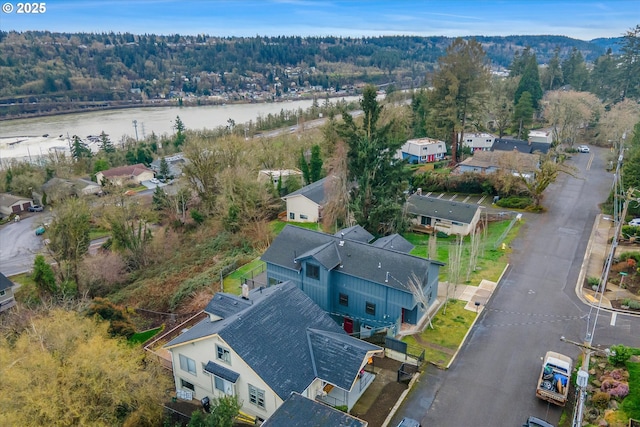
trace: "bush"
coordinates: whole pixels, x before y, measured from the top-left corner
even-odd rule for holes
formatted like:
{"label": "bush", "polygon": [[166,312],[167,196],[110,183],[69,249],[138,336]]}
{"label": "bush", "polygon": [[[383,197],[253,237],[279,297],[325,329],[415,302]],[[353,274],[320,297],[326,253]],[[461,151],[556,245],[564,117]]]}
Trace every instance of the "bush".
{"label": "bush", "polygon": [[524,209],[533,204],[531,198],[527,197],[509,196],[511,197],[500,198],[496,203],[497,206],[507,208]]}
{"label": "bush", "polygon": [[624,252],[620,254],[618,258],[620,262],[629,261],[627,260],[632,259],[636,261],[636,263],[640,263],[640,253],[636,252]]}
{"label": "bush", "polygon": [[604,409],[607,407],[611,397],[608,392],[601,391],[597,391],[592,397],[592,402],[593,406],[598,407],[596,408]]}
{"label": "bush", "polygon": [[640,310],[640,301],[634,300],[628,298],[623,300],[623,304],[631,309],[633,309]]}
{"label": "bush", "polygon": [[624,225],[621,229],[621,233],[625,238],[629,238],[634,236],[639,237],[640,237],[640,226],[636,226]]}
{"label": "bush", "polygon": [[630,349],[624,345],[620,344],[621,345],[614,345],[610,347],[612,354],[609,358],[609,362],[615,366],[623,366],[630,358],[632,354]]}
{"label": "bush", "polygon": [[595,286],[599,286],[600,282],[600,278],[599,277],[595,277],[591,276],[593,277],[588,277],[587,282],[587,284],[591,287]]}

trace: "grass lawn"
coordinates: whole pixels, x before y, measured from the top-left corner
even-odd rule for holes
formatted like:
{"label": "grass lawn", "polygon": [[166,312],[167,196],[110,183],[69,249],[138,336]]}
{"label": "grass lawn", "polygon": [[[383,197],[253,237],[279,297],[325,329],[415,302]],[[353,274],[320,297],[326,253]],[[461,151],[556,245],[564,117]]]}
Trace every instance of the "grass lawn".
{"label": "grass lawn", "polygon": [[157,328],[151,329],[146,331],[138,332],[131,336],[128,341],[132,344],[141,344],[145,342],[157,334],[165,328],[162,326]]}
{"label": "grass lawn", "polygon": [[89,237],[91,241],[101,238],[106,237],[111,235],[110,231],[98,228],[94,229],[91,229],[89,233]]}
{"label": "grass lawn", "polygon": [[[495,244],[509,226],[510,221],[500,221],[489,224],[487,235],[482,244],[482,249],[477,259],[476,270],[471,272],[468,282],[466,278],[466,266],[468,265],[470,242],[469,236],[465,237],[463,244],[462,262],[463,266],[461,274],[465,284],[478,285],[482,279],[497,281],[507,264],[510,243],[517,235],[522,222],[517,222],[502,241],[507,245],[506,251],[500,248],[494,249]],[[408,233],[403,236],[416,247],[410,254],[427,258],[429,235],[419,233]],[[437,238],[436,260],[447,264],[449,260],[449,248],[457,241],[454,236],[443,238]],[[447,281],[448,271],[446,266],[440,269],[439,280]]]}
{"label": "grass lawn", "polygon": [[265,263],[258,258],[244,265],[225,277],[223,283],[225,292],[232,293],[238,295],[241,293],[241,279],[244,275],[248,274],[251,270],[256,269],[265,264]]}
{"label": "grass lawn", "polygon": [[321,226],[319,223],[309,222],[296,222],[275,220],[271,222],[271,229],[274,233],[274,234],[278,235],[287,224],[289,224],[300,227],[322,232],[323,231]]}
{"label": "grass lawn", "polygon": [[[450,300],[446,307],[446,313],[444,305],[432,320],[433,328],[427,326],[423,332],[419,335],[419,340],[412,336],[403,337],[403,341],[407,343],[409,353],[418,355],[425,349],[426,360],[441,365],[446,366],[451,359],[452,355],[461,344],[464,337],[470,327],[476,316],[475,312],[463,309],[467,302],[456,300]],[[441,347],[449,351],[444,351],[440,349]],[[432,348],[429,344],[433,344]]]}

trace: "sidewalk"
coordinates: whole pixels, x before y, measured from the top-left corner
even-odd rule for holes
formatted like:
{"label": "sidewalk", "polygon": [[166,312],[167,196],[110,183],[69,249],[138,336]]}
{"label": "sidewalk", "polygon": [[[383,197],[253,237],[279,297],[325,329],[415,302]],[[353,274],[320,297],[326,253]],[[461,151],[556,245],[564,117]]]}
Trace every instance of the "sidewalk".
{"label": "sidewalk", "polygon": [[585,254],[583,264],[579,274],[575,289],[576,294],[584,303],[592,306],[596,306],[600,303],[601,308],[616,311],[624,312],[633,315],[640,316],[640,314],[632,313],[622,310],[615,309],[611,304],[611,300],[617,300],[631,297],[632,299],[637,297],[626,290],[610,283],[607,283],[604,295],[583,286],[586,279],[590,277],[594,277],[601,278],[604,269],[605,263],[611,249],[610,241],[613,237],[615,230],[614,223],[611,217],[600,213],[596,218]]}

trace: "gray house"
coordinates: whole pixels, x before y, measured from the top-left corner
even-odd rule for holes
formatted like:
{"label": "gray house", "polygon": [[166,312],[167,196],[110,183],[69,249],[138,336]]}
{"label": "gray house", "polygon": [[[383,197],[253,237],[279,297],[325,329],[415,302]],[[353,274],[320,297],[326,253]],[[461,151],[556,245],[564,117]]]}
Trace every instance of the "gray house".
{"label": "gray house", "polygon": [[2,273],[0,271],[0,312],[7,310],[16,305],[15,299],[14,298],[12,286],[13,286],[12,282]]}
{"label": "gray house", "polygon": [[184,399],[197,399],[236,396],[242,404],[241,411],[261,420],[268,419],[293,392],[311,399],[317,399],[333,406],[344,405],[350,410],[376,376],[365,369],[374,355],[382,353],[382,348],[349,336],[319,307],[292,283],[284,283],[277,286],[255,289],[241,297],[231,294],[217,293],[204,310],[208,317],[182,333],[164,346],[171,354],[176,393]]}
{"label": "gray house", "polygon": [[[386,241],[380,246],[363,241],[347,239],[348,233],[344,236],[327,234],[293,226],[287,225],[261,257],[266,263],[267,281],[270,286],[285,281],[291,281],[340,324],[346,332],[366,334],[375,329],[386,329],[396,335],[401,325],[417,328],[430,307],[437,300],[438,274],[441,263],[410,255],[404,252],[389,248]],[[412,290],[410,281],[418,287],[419,291]]]}
{"label": "gray house", "polygon": [[407,202],[407,212],[413,216],[412,223],[418,227],[432,228],[450,235],[455,234],[464,236],[472,232],[478,224],[480,217],[480,207],[476,204],[470,204],[445,200],[421,195],[416,193],[410,196]]}

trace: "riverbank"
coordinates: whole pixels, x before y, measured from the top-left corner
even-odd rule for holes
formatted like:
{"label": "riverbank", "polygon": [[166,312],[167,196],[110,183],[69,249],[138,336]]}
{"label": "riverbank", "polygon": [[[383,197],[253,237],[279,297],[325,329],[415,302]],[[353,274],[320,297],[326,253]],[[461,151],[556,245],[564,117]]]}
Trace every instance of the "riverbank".
{"label": "riverbank", "polygon": [[[182,107],[215,106],[252,104],[274,104],[305,100],[343,98],[347,96],[357,96],[357,93],[335,92],[315,92],[311,93],[302,93],[294,96],[275,99],[225,99],[218,97],[204,97],[161,99],[130,101],[72,102],[29,103],[21,104],[0,104],[0,122],[4,121],[57,116],[82,113],[137,108]],[[12,107],[26,109],[28,111],[17,114],[4,113],[3,110],[9,111]],[[66,105],[70,105],[68,109],[60,110]]]}

